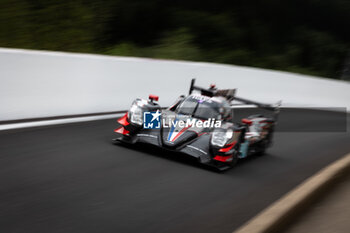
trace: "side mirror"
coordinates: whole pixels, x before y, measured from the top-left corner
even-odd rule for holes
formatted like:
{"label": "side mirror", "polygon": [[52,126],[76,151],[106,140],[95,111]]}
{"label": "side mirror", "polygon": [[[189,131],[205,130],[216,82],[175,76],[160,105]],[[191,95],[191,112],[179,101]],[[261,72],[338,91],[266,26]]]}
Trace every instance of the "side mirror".
{"label": "side mirror", "polygon": [[149,98],[151,101],[151,102],[156,101],[160,100],[159,99],[159,96],[151,94],[150,93]]}
{"label": "side mirror", "polygon": [[248,119],[244,118],[240,121],[243,123],[250,126],[252,123],[252,121]]}

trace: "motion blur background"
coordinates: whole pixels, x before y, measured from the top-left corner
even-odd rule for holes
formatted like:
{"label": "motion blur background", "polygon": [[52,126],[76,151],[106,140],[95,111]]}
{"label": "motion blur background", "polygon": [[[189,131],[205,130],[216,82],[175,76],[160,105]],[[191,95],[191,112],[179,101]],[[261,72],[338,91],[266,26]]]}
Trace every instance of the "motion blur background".
{"label": "motion blur background", "polygon": [[6,47],[105,54],[114,55],[215,62],[282,70],[338,79],[350,79],[350,0],[250,0],[213,1],[205,0],[73,0],[68,1],[54,0],[0,0],[0,47]]}
{"label": "motion blur background", "polygon": [[[231,232],[241,226],[312,175],[349,152],[350,133],[349,129],[350,111],[350,82],[326,79],[350,79],[350,0],[91,0],[0,0],[0,47],[32,49],[36,51],[0,48],[0,233],[135,232],[154,233]],[[116,136],[113,131],[117,127],[115,115],[105,114],[128,109],[135,97],[145,98],[150,93],[160,95],[160,106],[169,106],[177,96],[185,93],[193,76],[200,87],[214,82],[220,88],[238,88],[238,96],[272,104],[282,99],[282,109],[274,137],[274,143],[265,156],[252,156],[225,173],[216,173],[198,165],[196,159],[143,146],[115,146],[109,141]],[[290,233],[309,232],[348,232],[350,207],[350,182],[346,182],[346,189],[332,190],[333,198],[330,202],[323,202],[321,209],[302,216]],[[319,78],[289,73],[235,66],[106,56],[86,56],[64,53],[42,53],[35,50],[46,50],[126,56],[213,62],[281,70],[323,77]],[[239,120],[257,110],[244,108],[235,117]]]}

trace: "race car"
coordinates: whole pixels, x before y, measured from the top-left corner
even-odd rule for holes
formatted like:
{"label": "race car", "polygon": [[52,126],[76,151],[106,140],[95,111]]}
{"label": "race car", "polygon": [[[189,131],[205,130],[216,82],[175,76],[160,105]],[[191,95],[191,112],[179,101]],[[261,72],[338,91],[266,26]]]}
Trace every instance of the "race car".
{"label": "race car", "polygon": [[[235,95],[237,89],[217,89],[215,85],[211,85],[208,89],[195,86],[195,79],[192,79],[188,96],[181,95],[172,106],[163,109],[157,102],[159,97],[155,95],[149,95],[149,100],[137,98],[132,104],[130,109],[126,112],[124,116],[118,119],[119,127],[113,131],[119,136],[112,141],[116,144],[123,143],[133,144],[140,143],[150,144],[164,149],[186,154],[195,158],[201,163],[214,167],[222,171],[233,167],[239,159],[245,158],[253,154],[263,154],[267,148],[271,145],[273,134],[279,112],[280,102],[274,105],[265,104],[241,98]],[[264,116],[260,114],[252,115],[244,118],[238,123],[233,121],[234,117],[233,106],[237,108],[237,102],[247,105],[254,105],[258,108],[268,110],[272,112],[272,116]]]}

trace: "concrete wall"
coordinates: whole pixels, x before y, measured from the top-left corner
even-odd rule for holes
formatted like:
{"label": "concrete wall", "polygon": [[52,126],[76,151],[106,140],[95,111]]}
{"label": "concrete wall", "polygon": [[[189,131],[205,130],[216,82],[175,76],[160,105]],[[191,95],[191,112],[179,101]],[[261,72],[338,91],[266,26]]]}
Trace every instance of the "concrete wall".
{"label": "concrete wall", "polygon": [[288,73],[229,65],[206,63],[107,56],[52,52],[35,51],[15,49],[0,49],[0,120],[9,120],[40,117],[114,111],[128,109],[133,99],[137,97],[147,98],[150,93],[160,95],[160,105],[166,106],[170,104],[181,94],[187,94],[191,78],[196,78],[198,85],[207,86],[211,83],[215,83],[220,88],[238,88],[238,96],[249,98],[265,102],[275,102],[282,99],[284,106],[327,107],[346,107],[350,110],[350,83],[345,81],[338,81]]}

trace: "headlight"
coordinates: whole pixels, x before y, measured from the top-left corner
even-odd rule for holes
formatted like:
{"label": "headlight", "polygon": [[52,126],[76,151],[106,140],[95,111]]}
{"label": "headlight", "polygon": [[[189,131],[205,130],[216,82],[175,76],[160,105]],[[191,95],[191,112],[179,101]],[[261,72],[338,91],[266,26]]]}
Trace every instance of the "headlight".
{"label": "headlight", "polygon": [[139,101],[134,101],[128,113],[128,118],[130,119],[131,123],[137,124],[138,125],[142,125],[143,123],[143,112],[141,106],[139,105]]}
{"label": "headlight", "polygon": [[230,138],[232,138],[233,134],[233,133],[232,129],[228,129],[225,131],[223,130],[219,131],[215,131],[212,133],[211,142],[212,145],[217,145],[215,146],[223,147]]}

